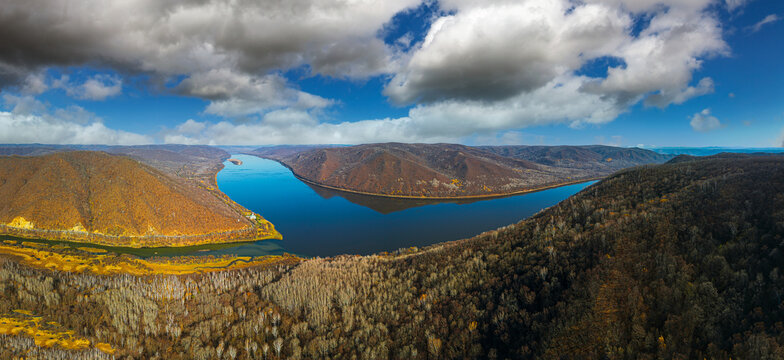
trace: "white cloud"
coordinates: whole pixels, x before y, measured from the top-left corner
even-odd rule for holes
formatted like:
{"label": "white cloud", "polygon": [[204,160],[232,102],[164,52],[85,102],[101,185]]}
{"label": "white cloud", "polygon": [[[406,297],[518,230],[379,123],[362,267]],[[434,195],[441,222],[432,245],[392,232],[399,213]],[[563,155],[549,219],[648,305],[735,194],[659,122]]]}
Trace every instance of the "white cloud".
{"label": "white cloud", "polygon": [[[438,128],[444,124],[436,122],[423,128],[449,132],[482,131],[489,129],[504,130],[499,124],[520,127],[564,122],[573,125],[608,122],[637,102],[644,100],[647,106],[667,107],[714,91],[713,79],[705,77],[692,86],[692,73],[700,68],[704,59],[729,53],[716,15],[708,10],[711,0],[596,0],[579,3],[563,0],[495,1],[449,0],[441,4],[454,12],[436,19],[421,44],[415,46],[383,92],[397,103],[426,103],[412,110],[411,117],[427,108],[428,115],[438,110],[443,112],[437,118],[454,116],[449,128]],[[616,58],[623,64],[608,69],[606,77],[578,76],[579,71],[593,59]],[[634,18],[644,11],[651,21],[636,35],[633,29]],[[542,93],[558,93],[558,101],[542,97]],[[470,120],[462,114],[472,114]]]}
{"label": "white cloud", "polygon": [[681,104],[694,97],[700,96],[714,92],[714,83],[712,79],[708,77],[701,79],[695,87],[689,86],[684,89],[663,89],[658,92],[647,97],[644,102],[646,106],[654,106],[663,108],[671,104]]}
{"label": "white cloud", "polygon": [[55,118],[29,114],[15,114],[11,112],[0,112],[0,143],[11,144],[37,143],[52,144],[97,144],[124,145],[147,144],[153,140],[146,136],[107,128],[104,124],[98,121],[93,121],[86,124],[81,124]]}
{"label": "white cloud", "polygon": [[749,28],[752,32],[756,32],[760,30],[764,25],[776,22],[780,20],[782,18],[775,14],[770,14]]}
{"label": "white cloud", "polygon": [[35,98],[35,97],[28,95],[20,96],[7,93],[3,95],[3,99],[6,105],[11,107],[14,114],[43,114],[48,110],[48,106]]}
{"label": "white cloud", "polygon": [[[189,74],[227,67],[251,74],[257,74],[309,65],[314,72],[338,76],[366,76],[386,72],[393,55],[376,35],[396,13],[419,4],[417,0],[357,1],[334,0],[238,1],[225,0],[181,2],[138,0],[132,1],[73,0],[62,6],[53,6],[46,0],[7,2],[0,13],[0,32],[14,37],[13,41],[0,46],[0,62],[16,66],[39,66],[50,63],[62,66],[97,63],[132,71],[143,71],[166,75]],[[13,44],[25,44],[24,49]]]}
{"label": "white cloud", "polygon": [[50,111],[49,106],[30,96],[19,96],[7,94],[3,97],[6,106],[11,107],[11,111],[0,111],[0,143],[7,144],[41,143],[48,144],[96,144],[125,145],[146,144],[153,143],[153,139],[147,136],[108,128],[103,124],[102,120],[83,108],[74,105],[64,108],[60,108]]}
{"label": "white cloud", "polygon": [[164,142],[170,143],[236,145],[289,144],[352,144],[393,141],[420,142],[458,142],[476,135],[490,135],[510,129],[517,129],[541,124],[564,123],[577,127],[587,124],[601,124],[613,120],[618,114],[618,108],[613,101],[604,99],[598,95],[579,92],[583,79],[579,77],[556,78],[545,86],[532,92],[501,101],[492,102],[476,101],[444,101],[412,108],[407,117],[365,120],[357,122],[320,123],[307,111],[291,109],[281,110],[268,113],[260,120],[238,124],[226,121],[208,125],[200,134],[186,134],[175,129],[165,137]]}
{"label": "white cloud", "polygon": [[708,132],[722,128],[724,125],[715,116],[711,115],[710,109],[705,109],[700,112],[693,115],[690,122],[691,127],[696,131],[701,132]]}
{"label": "white cloud", "polygon": [[488,100],[501,100],[521,93],[534,91],[560,76],[578,69],[585,61],[610,53],[626,40],[626,30],[631,24],[630,16],[615,9],[600,5],[580,5],[569,11],[571,4],[567,1],[533,0],[524,2],[489,2],[461,4],[444,4],[458,8],[456,14],[441,17],[434,22],[421,46],[414,51],[404,69],[397,73],[385,90],[385,94],[398,103],[431,102],[447,99]]}
{"label": "white cloud", "polygon": [[190,119],[185,122],[177,126],[176,131],[181,134],[188,135],[198,134],[206,128],[206,123],[197,121]]}
{"label": "white cloud", "polygon": [[60,78],[53,81],[52,88],[59,88],[64,90],[68,96],[83,100],[88,100],[101,101],[107,98],[119,95],[122,91],[122,79],[117,76],[113,76],[102,74],[97,74],[88,78],[82,84],[74,84],[68,75],[64,75]]}
{"label": "white cloud", "polygon": [[[203,112],[229,118],[245,117],[242,122],[187,122],[162,134],[165,142],[235,144],[306,143],[355,143],[377,141],[451,141],[540,125],[567,124],[574,127],[607,123],[640,101],[650,106],[664,107],[715,91],[712,78],[692,79],[704,60],[729,53],[712,0],[442,0],[424,40],[414,43],[406,34],[397,45],[386,46],[378,36],[395,14],[421,3],[415,0],[363,1],[327,0],[301,0],[261,2],[219,0],[182,3],[143,0],[118,2],[75,0],[68,3],[68,11],[49,6],[42,0],[7,3],[0,12],[0,33],[14,34],[14,44],[26,43],[24,50],[0,42],[0,74],[27,74],[47,66],[97,65],[110,67],[120,73],[146,73],[163,80],[184,78],[173,90],[210,101]],[[294,68],[335,77],[389,76],[383,93],[396,103],[415,104],[406,117],[331,124],[319,121],[320,111],[335,101],[299,90],[280,74]],[[61,87],[78,99],[104,99],[122,92],[122,79],[99,75],[79,84],[70,84],[67,77],[50,86]],[[580,69],[601,58],[615,58],[621,64],[588,76]],[[736,9],[742,1],[735,0],[727,8]]]}
{"label": "white cloud", "polygon": [[741,7],[745,6],[748,2],[752,1],[750,0],[725,0],[725,3],[727,7],[728,11],[732,12]]}
{"label": "white cloud", "polygon": [[701,67],[703,58],[726,54],[729,50],[722,38],[722,31],[717,20],[707,13],[702,12],[690,13],[668,11],[659,13],[652,18],[649,25],[636,38],[630,39],[617,49],[615,55],[625,60],[625,67],[614,67],[609,69],[607,77],[587,86],[586,91],[596,92],[615,97],[619,102],[628,104],[636,102],[647,94],[658,91],[658,95],[651,99],[649,104],[662,107],[674,102],[684,101],[690,97],[712,91],[713,87],[712,79],[704,79],[693,90],[689,88],[693,72]]}
{"label": "white cloud", "polygon": [[206,113],[232,117],[261,113],[278,108],[290,107],[300,109],[322,108],[331,105],[331,101],[327,99],[294,89],[287,82],[283,77],[276,75],[268,75],[259,77],[236,72],[229,69],[216,69],[194,74],[180,83],[177,88],[180,93],[212,100],[205,110]]}
{"label": "white cloud", "polygon": [[49,87],[46,80],[46,73],[42,72],[32,73],[27,76],[23,84],[21,91],[23,94],[34,95],[38,95],[46,91]]}

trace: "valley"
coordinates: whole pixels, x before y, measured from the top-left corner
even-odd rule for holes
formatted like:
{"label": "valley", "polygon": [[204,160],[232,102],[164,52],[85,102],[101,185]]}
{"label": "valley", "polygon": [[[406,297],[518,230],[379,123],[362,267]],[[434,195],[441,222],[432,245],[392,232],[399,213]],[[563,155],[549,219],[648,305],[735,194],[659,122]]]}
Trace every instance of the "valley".
{"label": "valley", "polygon": [[73,349],[56,344],[39,346],[24,330],[0,337],[0,357],[12,357],[25,353],[47,358],[211,358],[228,354],[235,358],[322,358],[351,357],[417,359],[476,357],[557,359],[562,357],[605,358],[777,358],[781,353],[783,315],[776,294],[782,280],[779,267],[784,201],[784,158],[776,156],[718,156],[680,160],[668,164],[623,170],[527,220],[468,238],[425,247],[367,256],[340,256],[191,274],[135,276],[95,274],[90,267],[76,273],[43,269],[12,257],[0,256],[0,316],[4,324],[50,324],[37,328],[52,334],[68,331],[85,346]]}

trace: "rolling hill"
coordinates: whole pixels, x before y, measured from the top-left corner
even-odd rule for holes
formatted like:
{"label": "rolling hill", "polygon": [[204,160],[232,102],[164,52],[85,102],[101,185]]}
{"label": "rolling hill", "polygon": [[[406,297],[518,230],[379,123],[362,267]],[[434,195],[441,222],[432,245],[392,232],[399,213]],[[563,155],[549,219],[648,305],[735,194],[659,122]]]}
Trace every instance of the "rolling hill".
{"label": "rolling hill", "polygon": [[464,198],[505,195],[603,177],[619,169],[638,165],[664,162],[671,157],[646,150],[597,146],[581,146],[533,147],[525,146],[475,147],[453,144],[417,144],[386,143],[360,145],[347,147],[309,148],[276,147],[255,149],[251,154],[276,160],[289,167],[296,176],[305,181],[318,185],[335,189],[368,194],[398,197],[431,198]]}
{"label": "rolling hill", "polygon": [[[782,303],[784,244],[784,156],[733,156],[699,158],[619,171],[566,200],[524,221],[462,240],[368,256],[342,256],[207,274],[147,278],[98,276],[37,269],[0,256],[0,332],[0,357],[11,358],[35,352],[44,358],[168,357],[173,359],[226,357],[239,359],[263,357],[305,359],[333,358],[414,359],[779,359],[784,357],[784,310]],[[25,326],[53,332],[72,329],[71,338],[88,340],[110,351],[46,349],[22,332],[10,333]]]}
{"label": "rolling hill", "polygon": [[[201,173],[194,170],[198,180],[191,180],[169,174],[124,155],[115,155],[94,151],[59,151],[37,156],[0,156],[0,233],[26,237],[80,241],[117,246],[181,246],[215,242],[251,240],[279,236],[272,225],[262,219],[257,221],[246,218],[241,208],[229,200],[206,181],[208,171],[201,167]],[[187,158],[187,154],[163,157],[158,150],[152,158],[149,149],[135,149],[134,153],[143,152],[147,158],[160,164],[173,164]]]}

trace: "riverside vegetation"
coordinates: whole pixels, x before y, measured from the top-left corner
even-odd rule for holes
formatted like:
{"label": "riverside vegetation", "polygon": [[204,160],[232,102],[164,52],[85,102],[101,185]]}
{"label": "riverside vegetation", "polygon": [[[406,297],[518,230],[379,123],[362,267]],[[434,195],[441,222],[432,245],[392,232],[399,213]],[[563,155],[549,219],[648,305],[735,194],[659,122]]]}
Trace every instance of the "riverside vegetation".
{"label": "riverside vegetation", "polygon": [[[784,358],[784,307],[782,302],[784,247],[784,157],[725,158],[720,156],[706,159],[678,158],[668,164],[623,170],[527,220],[468,239],[368,256],[351,256],[273,263],[215,272],[198,272],[182,275],[98,275],[87,269],[80,273],[29,266],[13,257],[0,257],[0,358],[24,357],[54,359],[114,358],[127,359],[370,359],[524,358],[757,359]],[[64,337],[88,345],[78,349],[60,344]],[[35,337],[37,331],[52,334],[48,343]]]}
{"label": "riverside vegetation", "polygon": [[[143,247],[180,246],[255,240],[281,237],[272,224],[232,201],[216,188],[215,175],[222,166],[221,157],[228,158],[228,154],[220,150],[183,147],[167,147],[151,150],[147,147],[124,147],[120,149],[110,148],[106,150],[125,151],[121,156],[98,151],[70,151],[66,148],[34,156],[0,156],[0,198],[4,202],[0,208],[0,234],[22,237],[73,241],[114,246]],[[10,147],[3,152],[45,151],[40,147]],[[165,149],[178,150],[187,154],[207,152],[210,156],[183,155]],[[133,158],[124,153],[145,158]]]}
{"label": "riverside vegetation", "polygon": [[340,147],[284,146],[265,147],[243,152],[278,161],[286,166],[301,180],[326,188],[370,195],[403,198],[474,198],[491,197],[535,191],[563,185],[601,178],[623,168],[646,164],[662,163],[670,159],[672,155],[662,155],[649,150],[595,145],[587,146],[497,146],[474,147],[456,144],[423,144],[382,143]]}

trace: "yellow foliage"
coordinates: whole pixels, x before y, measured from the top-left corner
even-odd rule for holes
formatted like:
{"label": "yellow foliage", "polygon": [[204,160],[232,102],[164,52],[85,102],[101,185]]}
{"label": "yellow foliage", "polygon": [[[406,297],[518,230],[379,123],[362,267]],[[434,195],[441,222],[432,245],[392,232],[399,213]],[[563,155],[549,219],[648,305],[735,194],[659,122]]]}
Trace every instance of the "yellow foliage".
{"label": "yellow foliage", "polygon": [[18,216],[13,219],[9,224],[8,222],[8,226],[13,227],[25,229],[33,229],[34,225],[32,221],[27,221],[24,217]]}
{"label": "yellow foliage", "polygon": [[[29,318],[0,317],[0,334],[17,336],[20,335],[26,335],[32,337],[37,347],[49,348],[56,345],[67,350],[84,350],[90,346],[90,340],[83,338],[75,337],[73,331],[56,331],[50,328],[44,328],[39,324],[41,317],[31,317],[31,312],[24,310],[14,310],[14,312],[25,315],[30,316]],[[60,326],[55,322],[48,322],[49,327],[55,327]],[[107,344],[102,344],[111,349],[113,349]],[[102,351],[103,349],[97,348]]]}
{"label": "yellow foliage", "polygon": [[70,229],[70,231],[81,232],[87,232],[87,229],[80,223],[78,223]]}
{"label": "yellow foliage", "polygon": [[107,354],[112,355],[114,354],[116,350],[112,348],[110,344],[104,343],[95,343],[95,348]]}
{"label": "yellow foliage", "polygon": [[0,253],[20,258],[23,263],[30,266],[60,271],[81,273],[87,270],[100,275],[122,274],[139,275],[152,275],[156,274],[173,275],[178,275],[209,272],[270,264],[286,259],[298,261],[300,259],[293,256],[267,256],[259,258],[247,257],[227,257],[202,259],[190,258],[161,261],[151,261],[143,259],[113,255],[83,254],[67,254],[19,246],[12,246],[0,245]]}

